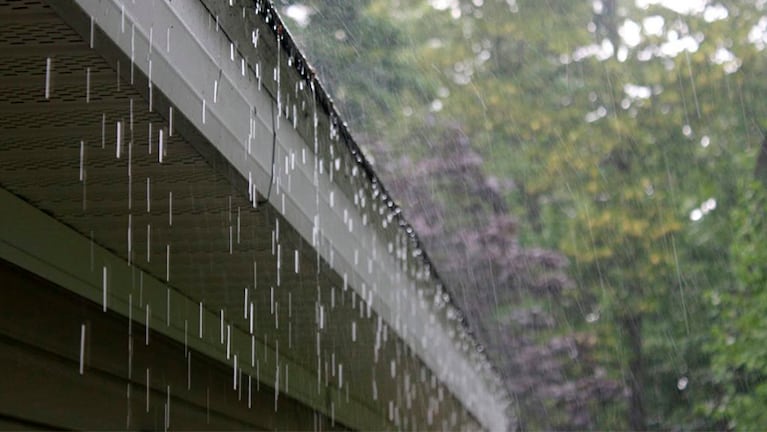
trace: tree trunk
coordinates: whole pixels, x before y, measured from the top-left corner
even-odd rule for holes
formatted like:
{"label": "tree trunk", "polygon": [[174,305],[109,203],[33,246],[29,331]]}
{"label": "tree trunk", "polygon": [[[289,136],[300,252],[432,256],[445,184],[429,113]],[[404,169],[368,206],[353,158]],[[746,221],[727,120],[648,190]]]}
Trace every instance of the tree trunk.
{"label": "tree trunk", "polygon": [[642,345],[642,315],[634,315],[623,318],[622,324],[625,335],[629,353],[628,365],[629,367],[628,382],[630,391],[629,402],[628,420],[630,429],[637,431],[646,430],[645,411],[643,400],[642,386],[644,381],[643,372]]}

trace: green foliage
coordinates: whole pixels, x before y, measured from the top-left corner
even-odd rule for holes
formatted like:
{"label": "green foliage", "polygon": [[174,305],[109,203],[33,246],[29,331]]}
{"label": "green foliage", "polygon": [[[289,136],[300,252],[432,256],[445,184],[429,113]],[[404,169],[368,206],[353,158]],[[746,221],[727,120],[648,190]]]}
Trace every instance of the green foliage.
{"label": "green foliage", "polygon": [[762,409],[767,402],[767,331],[764,324],[767,313],[767,269],[764,265],[767,261],[767,191],[763,185],[756,182],[747,186],[740,207],[732,213],[732,226],[738,229],[732,247],[733,267],[737,280],[731,289],[712,298],[716,311],[717,326],[713,330],[714,338],[709,348],[713,355],[712,366],[716,382],[721,388],[721,398],[712,398],[705,407],[707,413],[728,422],[728,426],[740,430],[762,430],[767,422],[767,413]]}
{"label": "green foliage", "polygon": [[390,18],[382,6],[386,2],[381,0],[366,0],[357,2],[350,8],[347,2],[335,0],[312,0],[301,2],[312,11],[307,27],[296,26],[291,29],[306,52],[308,59],[324,85],[328,86],[331,95],[336,99],[341,115],[355,133],[363,148],[371,141],[385,135],[395,139],[394,133],[408,128],[392,128],[394,124],[404,122],[403,108],[408,106],[419,107],[435,93],[434,87],[419,69],[412,56],[407,54],[408,41],[406,35]]}
{"label": "green foliage", "polygon": [[[367,0],[352,7],[339,0],[311,0],[314,13],[309,27],[298,31],[320,73],[342,105],[345,117],[366,143],[377,143],[401,175],[431,157],[446,140],[445,124],[460,131],[486,162],[471,172],[478,178],[484,173],[515,185],[501,192],[521,225],[513,245],[555,248],[567,254],[574,288],[551,297],[505,284],[492,293],[500,302],[483,324],[526,339],[539,348],[567,336],[581,346],[577,356],[565,362],[550,358],[584,397],[575,400],[579,416],[567,411],[560,387],[544,396],[531,390],[519,404],[522,426],[531,429],[574,428],[625,429],[640,406],[617,396],[606,402],[581,389],[579,378],[617,380],[628,390],[641,393],[646,428],[711,429],[729,425],[751,430],[767,424],[758,408],[767,402],[767,330],[763,331],[767,307],[767,233],[764,190],[741,186],[752,178],[755,144],[767,117],[767,82],[760,77],[767,65],[763,51],[749,41],[749,31],[764,18],[763,2],[735,0],[726,3],[727,17],[712,21],[700,13],[680,14],[656,4],[640,9],[633,0],[602,0],[602,10],[596,13],[593,2],[517,0],[456,1],[457,9],[436,10],[426,1]],[[472,222],[474,209],[491,207],[470,189],[422,173],[409,181],[429,183],[418,190],[430,190],[428,205],[441,207],[451,230]],[[622,43],[617,31],[625,23],[660,17],[664,23],[662,35],[645,33],[635,46]],[[662,55],[670,33],[695,40],[697,50]],[[551,324],[533,330],[511,323],[522,311],[545,315]],[[606,58],[576,54],[582,47],[611,42],[616,53]],[[623,322],[641,322],[637,333],[628,332]],[[720,59],[724,48],[738,60],[733,64]],[[507,350],[517,350],[511,335]],[[700,212],[704,202],[717,204]],[[630,88],[639,88],[644,94],[632,94]]]}

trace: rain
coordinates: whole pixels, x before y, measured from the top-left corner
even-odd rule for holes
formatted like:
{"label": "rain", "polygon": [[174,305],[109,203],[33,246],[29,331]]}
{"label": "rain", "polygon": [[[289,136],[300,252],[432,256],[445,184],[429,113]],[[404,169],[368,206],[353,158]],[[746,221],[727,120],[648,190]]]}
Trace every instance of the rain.
{"label": "rain", "polygon": [[764,151],[763,89],[756,72],[764,67],[765,2],[608,0],[560,2],[438,0],[412,2],[368,0],[351,7],[334,1],[284,0],[281,7],[293,35],[337,103],[344,120],[424,246],[462,320],[483,347],[513,401],[508,410],[515,430],[588,429],[720,429],[764,427],[767,418],[743,412],[745,404],[761,401],[753,381],[762,368],[742,365],[757,352],[748,346],[763,321],[734,317],[742,307],[757,314],[764,280],[748,274],[765,264],[759,263],[764,180],[757,157]]}
{"label": "rain", "polygon": [[767,5],[764,1],[652,0],[535,1],[531,0],[313,0],[65,1],[28,0],[22,9],[0,1],[0,138],[0,280],[9,281],[0,296],[0,364],[13,374],[0,426],[40,425],[66,429],[500,430],[751,430],[767,426],[767,416],[752,408],[764,405],[764,345],[767,173],[764,70],[767,35]]}

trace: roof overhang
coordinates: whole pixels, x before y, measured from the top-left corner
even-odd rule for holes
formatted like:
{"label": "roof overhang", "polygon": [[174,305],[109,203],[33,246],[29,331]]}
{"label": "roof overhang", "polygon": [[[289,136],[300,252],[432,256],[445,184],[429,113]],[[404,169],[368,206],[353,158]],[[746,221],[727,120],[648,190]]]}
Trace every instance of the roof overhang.
{"label": "roof overhang", "polygon": [[[27,74],[32,80],[15,80],[0,102],[5,113],[0,159],[2,257],[128,317],[149,316],[152,328],[261,380],[349,426],[362,429],[381,429],[410,420],[414,426],[427,419],[410,419],[417,406],[429,420],[451,427],[507,429],[505,392],[444,302],[441,285],[373,176],[305,63],[297,70],[298,53],[282,46],[283,38],[273,10],[263,2],[70,0],[50,3],[57,16],[28,15],[49,28],[26,29],[32,39],[55,33],[54,42],[7,52],[2,69]],[[260,355],[269,367],[258,367]]]}

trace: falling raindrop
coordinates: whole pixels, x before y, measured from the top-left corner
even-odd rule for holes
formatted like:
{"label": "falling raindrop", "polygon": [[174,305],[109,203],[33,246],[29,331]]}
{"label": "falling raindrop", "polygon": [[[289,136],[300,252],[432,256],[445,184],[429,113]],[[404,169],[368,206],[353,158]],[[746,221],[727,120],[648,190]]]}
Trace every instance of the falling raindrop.
{"label": "falling raindrop", "polygon": [[165,151],[164,144],[164,131],[161,127],[159,131],[158,150],[158,159],[159,163],[163,163],[163,159]]}
{"label": "falling raindrop", "polygon": [[89,45],[90,49],[94,49],[94,20],[93,16],[90,16],[90,24],[89,41]]}
{"label": "falling raindrop", "polygon": [[118,160],[121,156],[122,134],[122,122],[117,120],[116,125],[116,157]]}
{"label": "falling raindrop", "polygon": [[279,385],[279,364],[277,364],[276,367],[275,377],[274,396],[274,411],[277,412],[278,407]]}
{"label": "falling raindrop", "polygon": [[90,99],[91,75],[91,68],[87,66],[86,71],[86,103],[90,103]]}
{"label": "falling raindrop", "polygon": [[82,375],[84,374],[85,348],[86,336],[86,325],[84,322],[81,326],[80,339],[79,362],[79,374]]}
{"label": "falling raindrop", "polygon": [[244,300],[243,304],[244,310],[244,319],[248,319],[248,309],[249,307],[248,302],[248,298],[249,290],[246,286],[246,288],[244,288]]}
{"label": "falling raindrop", "polygon": [[[237,391],[238,377],[238,358],[236,354],[233,357],[233,389]],[[227,354],[227,359],[229,359],[229,357]]]}
{"label": "falling raindrop", "polygon": [[131,265],[132,261],[132,214],[129,214],[128,217],[127,239],[128,259],[128,265]]}
{"label": "falling raindrop", "polygon": [[145,345],[149,347],[150,320],[151,318],[151,309],[149,303],[147,303],[145,307]]}
{"label": "falling raindrop", "polygon": [[225,341],[224,336],[224,311],[222,308],[220,311],[220,344],[224,344]]}
{"label": "falling raindrop", "polygon": [[165,423],[164,421],[165,431],[167,432],[168,429],[170,425],[170,386],[169,384],[166,388],[166,393],[167,397],[165,405]]}
{"label": "falling raindrop", "polygon": [[151,211],[151,194],[150,177],[146,177],[146,212],[149,214]]}
{"label": "falling raindrop", "polygon": [[252,335],[254,331],[254,305],[251,301],[250,306],[250,319],[249,324],[250,334]]}
{"label": "falling raindrop", "polygon": [[146,412],[149,413],[150,407],[150,368],[147,368],[146,371]]}
{"label": "falling raindrop", "polygon": [[85,176],[85,145],[83,140],[81,140],[80,143],[80,155],[79,176],[79,180],[80,182],[84,182]]}
{"label": "falling raindrop", "polygon": [[52,58],[47,56],[46,61],[45,86],[45,99],[50,99],[51,83]]}
{"label": "falling raindrop", "polygon": [[251,334],[251,367],[255,367],[256,363],[257,363],[256,359],[255,340],[255,336]]}
{"label": "falling raindrop", "polygon": [[[229,359],[231,354],[231,325],[227,324],[226,341],[226,358]],[[236,360],[236,355],[235,357],[235,362]]]}
{"label": "falling raindrop", "polygon": [[107,289],[108,291],[107,282],[107,267],[103,265],[102,272],[102,298],[103,312],[107,312]]}
{"label": "falling raindrop", "polygon": [[146,253],[146,258],[148,264],[150,262],[151,242],[151,225],[147,223],[147,238],[146,242],[147,246]]}
{"label": "falling raindrop", "polygon": [[130,73],[130,83],[133,87],[134,83],[134,79],[135,59],[135,23],[131,22],[131,50]]}
{"label": "falling raindrop", "polygon": [[[152,73],[152,60],[151,57],[148,61],[148,94],[149,92],[148,99],[148,108],[149,112],[153,112],[153,96]],[[150,45],[150,54],[151,52],[151,43]],[[150,34],[151,36],[151,31]]]}

